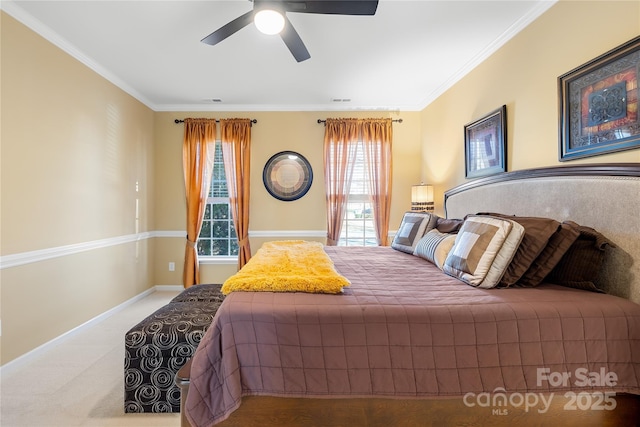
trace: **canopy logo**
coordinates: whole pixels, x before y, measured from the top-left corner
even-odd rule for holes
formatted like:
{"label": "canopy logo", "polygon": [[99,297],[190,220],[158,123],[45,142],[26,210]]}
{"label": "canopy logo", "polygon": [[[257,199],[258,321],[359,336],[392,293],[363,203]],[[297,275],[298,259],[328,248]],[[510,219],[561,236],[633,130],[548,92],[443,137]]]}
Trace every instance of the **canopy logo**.
{"label": "canopy logo", "polygon": [[492,414],[497,415],[508,415],[508,406],[516,408],[524,407],[526,413],[532,408],[536,408],[541,404],[542,408],[537,409],[538,413],[546,413],[550,407],[553,397],[553,393],[547,397],[542,393],[520,393],[516,392],[507,394],[504,388],[498,387],[492,392],[485,392],[477,394],[471,392],[464,394],[463,401],[465,406],[472,407],[477,406],[479,407],[492,408]]}

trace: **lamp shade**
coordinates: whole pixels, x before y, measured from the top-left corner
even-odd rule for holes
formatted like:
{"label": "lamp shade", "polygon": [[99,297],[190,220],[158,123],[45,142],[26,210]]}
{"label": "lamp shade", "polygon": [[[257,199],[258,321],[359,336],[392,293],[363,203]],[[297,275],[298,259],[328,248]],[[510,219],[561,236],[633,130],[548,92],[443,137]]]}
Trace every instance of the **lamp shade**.
{"label": "lamp shade", "polygon": [[414,185],[413,184],[411,192],[411,211],[422,212],[434,212],[434,203],[433,186],[424,184]]}

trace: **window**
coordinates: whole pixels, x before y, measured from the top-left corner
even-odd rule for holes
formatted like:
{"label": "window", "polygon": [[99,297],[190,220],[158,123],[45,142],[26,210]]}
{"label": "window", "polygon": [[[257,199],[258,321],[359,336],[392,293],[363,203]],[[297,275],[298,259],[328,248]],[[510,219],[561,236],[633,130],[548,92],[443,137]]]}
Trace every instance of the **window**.
{"label": "window", "polygon": [[347,206],[338,243],[339,246],[377,246],[377,242],[372,208],[370,200],[369,189],[369,182],[364,155],[364,150],[362,142],[358,142],[355,147],[356,153],[351,184],[347,202]]}
{"label": "window", "polygon": [[210,189],[204,214],[202,227],[197,244],[199,256],[238,256],[238,242],[231,214],[229,202],[229,198],[222,154],[222,147],[220,141],[216,141],[215,147],[213,173],[212,173]]}

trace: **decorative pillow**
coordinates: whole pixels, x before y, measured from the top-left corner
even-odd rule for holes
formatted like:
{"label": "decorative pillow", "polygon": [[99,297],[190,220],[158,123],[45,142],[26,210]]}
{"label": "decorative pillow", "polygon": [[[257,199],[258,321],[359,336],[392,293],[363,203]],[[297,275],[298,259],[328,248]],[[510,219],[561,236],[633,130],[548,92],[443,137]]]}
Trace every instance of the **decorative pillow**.
{"label": "decorative pillow", "polygon": [[414,255],[425,259],[436,265],[442,271],[444,262],[449,252],[455,243],[456,235],[454,234],[441,233],[436,228],[426,233],[417,244],[414,251]]}
{"label": "decorative pillow", "polygon": [[525,234],[525,230],[523,226],[513,220],[513,227],[501,249],[500,250],[497,255],[480,287],[492,287],[499,286],[502,278],[513,261],[514,256],[517,252]]}
{"label": "decorative pillow", "polygon": [[516,253],[500,281],[500,286],[508,287],[514,285],[524,274],[535,260],[545,248],[551,236],[557,231],[560,226],[559,222],[555,220],[547,218],[533,217],[511,216],[497,213],[484,213],[478,215],[486,215],[495,216],[512,220],[517,222],[524,227],[525,233],[521,243]]}
{"label": "decorative pillow", "polygon": [[435,227],[438,217],[437,215],[424,212],[406,212],[404,215],[398,230],[391,245],[391,247],[397,250],[411,254],[414,252],[415,246],[425,233]]}
{"label": "decorative pillow", "polygon": [[444,272],[460,279],[470,285],[485,288],[491,288],[497,285],[518,248],[524,234],[524,227],[512,220],[487,216],[468,215],[465,221],[457,235],[455,243],[445,261],[443,268]]}
{"label": "decorative pillow", "polygon": [[437,218],[436,229],[442,233],[457,233],[461,227],[464,221],[463,219],[457,219]]}
{"label": "decorative pillow", "polygon": [[589,227],[581,226],[571,223],[576,225],[580,233],[579,237],[575,241],[546,279],[549,282],[569,287],[594,291],[599,292],[604,292],[597,288],[593,282],[597,277],[604,255],[606,246],[616,247],[608,239],[594,229]]}
{"label": "decorative pillow", "polygon": [[576,240],[580,234],[578,229],[578,225],[569,221],[564,221],[561,225],[557,232],[552,235],[548,243],[539,256],[534,261],[530,267],[520,279],[518,285],[534,287],[540,284],[559,262],[564,255]]}

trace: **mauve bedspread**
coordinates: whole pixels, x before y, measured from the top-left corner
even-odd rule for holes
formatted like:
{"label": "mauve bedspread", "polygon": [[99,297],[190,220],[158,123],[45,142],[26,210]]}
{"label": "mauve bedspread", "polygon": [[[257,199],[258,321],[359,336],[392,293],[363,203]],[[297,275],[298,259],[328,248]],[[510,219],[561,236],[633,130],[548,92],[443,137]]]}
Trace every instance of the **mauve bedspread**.
{"label": "mauve bedspread", "polygon": [[[240,404],[242,395],[267,395],[289,397],[373,397],[413,398],[462,395],[504,389],[508,392],[563,392],[567,390],[594,390],[640,394],[640,306],[621,298],[551,285],[522,289],[477,289],[448,276],[427,261],[386,247],[326,247],[338,271],[353,282],[341,295],[256,292],[233,292],[225,299],[193,358],[190,387],[186,403],[186,415],[194,427],[211,426],[227,418]],[[570,376],[562,383],[550,381],[539,370],[546,370],[548,377],[556,373]],[[591,372],[608,374],[609,384],[599,379],[583,381]]]}

